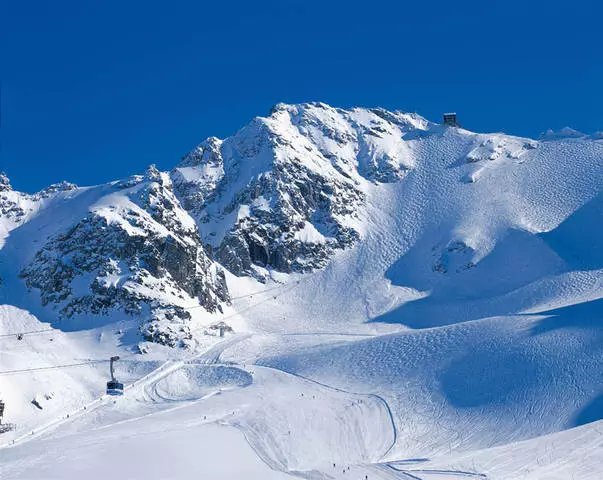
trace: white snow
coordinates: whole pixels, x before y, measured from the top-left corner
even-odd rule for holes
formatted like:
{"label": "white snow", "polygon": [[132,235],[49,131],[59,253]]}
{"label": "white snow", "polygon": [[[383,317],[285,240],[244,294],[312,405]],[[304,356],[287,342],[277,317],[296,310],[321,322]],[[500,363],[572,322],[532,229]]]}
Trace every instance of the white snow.
{"label": "white snow", "polygon": [[3,452],[2,464],[2,478],[6,480],[60,480],[82,478],[93,480],[103,480],[108,477],[128,479],[187,479],[200,478],[223,479],[274,480],[290,478],[287,474],[273,471],[261,461],[249,446],[240,432],[211,423],[195,426],[174,424],[174,420],[164,415],[159,422],[154,418],[137,420],[129,424],[112,426],[101,430],[92,430],[77,437],[77,441],[70,437],[59,440],[49,439],[25,445]]}
{"label": "white snow", "polygon": [[295,233],[294,238],[307,243],[324,243],[327,239],[309,222],[305,222],[304,227]]}
{"label": "white snow", "polygon": [[[235,330],[224,339],[202,334],[212,317],[201,309],[192,310],[197,348],[191,352],[147,344],[149,354],[138,354],[135,321],[127,317],[81,319],[86,324],[58,323],[51,309],[41,306],[35,292],[27,292],[17,273],[49,236],[65,230],[93,209],[115,222],[123,221],[118,209],[138,208],[129,199],[140,186],[116,191],[114,184],[75,190],[40,200],[26,199],[28,213],[20,224],[0,217],[0,278],[0,335],[49,328],[52,333],[0,337],[0,396],[7,404],[4,420],[16,423],[19,430],[0,435],[0,477],[10,479],[130,478],[135,479],[235,478],[384,479],[599,479],[603,477],[603,303],[603,189],[603,144],[598,139],[568,130],[549,134],[542,141],[446,128],[411,114],[362,109],[346,111],[322,104],[278,105],[270,118],[257,118],[225,142],[215,141],[228,159],[222,167],[187,164],[176,169],[187,181],[217,184],[225,175],[228,180],[200,233],[216,246],[233,223],[250,216],[250,208],[270,210],[270,199],[260,196],[224,215],[220,214],[250,179],[293,157],[310,165],[314,172],[356,185],[367,198],[357,217],[344,219],[362,235],[355,247],[337,252],[324,270],[303,274],[266,270],[267,284],[226,273],[233,304],[222,315]],[[103,396],[109,370],[106,363],[9,375],[5,371],[105,359],[119,353],[117,375],[127,386],[123,399]],[[306,221],[294,237],[304,243],[322,243],[329,239],[313,221]],[[194,305],[196,300],[154,291],[150,283],[145,293],[181,305]],[[376,164],[395,174],[396,180],[385,184],[369,176]],[[284,139],[275,157],[268,147],[273,138]],[[104,281],[117,284],[122,279],[116,273]],[[30,402],[37,397],[42,411]]]}

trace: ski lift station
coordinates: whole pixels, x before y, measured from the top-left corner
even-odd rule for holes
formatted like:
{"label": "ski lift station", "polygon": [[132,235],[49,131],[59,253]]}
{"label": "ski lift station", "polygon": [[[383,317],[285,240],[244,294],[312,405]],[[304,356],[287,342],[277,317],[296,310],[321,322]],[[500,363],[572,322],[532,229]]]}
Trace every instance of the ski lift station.
{"label": "ski lift station", "polygon": [[458,127],[457,118],[457,114],[455,113],[444,113],[443,116],[443,124],[446,126],[454,127]]}

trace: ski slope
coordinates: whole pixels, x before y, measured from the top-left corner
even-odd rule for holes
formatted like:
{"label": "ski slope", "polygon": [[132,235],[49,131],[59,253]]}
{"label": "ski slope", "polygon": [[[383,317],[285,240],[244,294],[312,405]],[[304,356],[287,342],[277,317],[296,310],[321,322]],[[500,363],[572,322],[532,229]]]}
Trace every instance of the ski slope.
{"label": "ski slope", "polygon": [[[2,477],[8,479],[37,480],[41,478],[52,480],[87,477],[92,480],[106,479],[108,475],[132,479],[139,478],[184,479],[204,477],[215,479],[245,478],[251,480],[292,478],[283,473],[273,471],[260,460],[246,443],[240,432],[213,424],[194,427],[182,426],[157,431],[158,422],[154,419],[147,421],[143,419],[130,424],[108,428],[101,431],[93,430],[77,437],[77,443],[70,437],[58,440],[50,439],[2,452]],[[161,444],[160,454],[156,449]]]}
{"label": "ski slope", "polygon": [[[554,320],[541,316],[491,318],[428,331],[411,331],[372,338],[318,346],[314,343],[300,346],[295,353],[276,352],[273,356],[264,356],[270,345],[260,345],[255,362],[308,377],[337,387],[379,394],[389,403],[396,421],[398,438],[389,458],[423,456],[426,451],[441,454],[445,452],[487,448],[499,444],[537,436],[579,425],[600,412],[601,354],[601,338],[593,339],[589,328],[559,329]],[[273,339],[278,344],[283,340]]]}
{"label": "ski slope", "polygon": [[403,466],[394,463],[395,468],[405,468],[410,473],[427,479],[450,478],[445,472],[455,471],[466,472],[478,470],[488,472],[487,478],[499,480],[514,478],[522,479],[559,480],[589,478],[599,478],[603,460],[603,441],[601,437],[603,426],[602,422],[598,421],[583,426],[530,440],[510,444],[490,449],[474,451],[459,455],[446,456],[442,458],[407,464]]}

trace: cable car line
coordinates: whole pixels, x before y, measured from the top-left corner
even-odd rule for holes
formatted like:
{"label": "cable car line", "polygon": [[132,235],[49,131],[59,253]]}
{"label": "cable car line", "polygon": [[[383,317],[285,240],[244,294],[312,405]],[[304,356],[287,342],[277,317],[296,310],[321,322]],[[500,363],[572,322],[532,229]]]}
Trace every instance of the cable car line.
{"label": "cable car line", "polygon": [[[254,295],[259,295],[265,293],[283,288],[289,286],[285,283],[282,283],[277,286],[266,289],[251,293],[235,297],[231,297],[231,300],[236,300],[244,298],[251,297]],[[295,283],[299,283],[299,279],[298,281]]]}
{"label": "cable car line", "polygon": [[[261,295],[261,294],[281,289],[290,285],[287,284],[281,284],[278,286],[248,294],[242,295],[235,297],[231,297],[230,300],[238,300],[243,298],[252,297],[255,295]],[[183,307],[181,309],[187,310],[199,308],[204,308],[204,305],[193,305],[195,306]],[[296,283],[296,286],[300,281],[299,279]]]}
{"label": "cable car line", "polygon": [[[102,363],[108,363],[112,361],[109,359],[98,359],[96,360],[88,360],[83,362],[70,364],[64,364],[42,367],[36,367],[16,370],[4,371],[0,371],[0,375],[7,375],[28,372],[32,371],[47,370],[82,366],[95,364]],[[122,362],[123,360],[139,355],[135,353],[131,353],[121,357]]]}
{"label": "cable car line", "polygon": [[307,280],[305,279],[299,280],[289,288],[275,295],[271,298],[268,298],[255,304],[251,305],[244,309],[233,313],[232,314],[222,318],[220,321],[223,321],[241,314],[250,310],[262,304],[274,299],[283,294],[293,290],[299,286],[302,281]]}
{"label": "cable car line", "polygon": [[20,331],[12,333],[4,334],[0,334],[0,338],[14,337],[35,334],[46,333],[57,332],[57,330],[53,329],[44,329],[44,330],[22,331]]}
{"label": "cable car line", "polygon": [[[112,379],[107,385],[107,393],[113,395],[123,395],[123,384],[119,383],[114,376],[113,369],[113,362],[120,357],[111,357],[111,359],[104,359],[94,360],[78,363],[22,369],[6,371],[0,371],[0,376],[36,371],[75,367],[103,363],[111,362],[111,373]],[[244,309],[221,318],[220,321],[226,320],[241,314],[278,297],[297,288],[301,283],[307,280],[307,277],[301,280],[298,280],[292,285],[285,284],[278,287],[290,287],[273,296],[251,305]],[[11,336],[56,331],[46,329],[36,331],[24,332],[17,334],[6,334],[0,335],[0,337],[7,337]],[[264,292],[278,289],[276,288],[264,290]],[[199,308],[196,306],[190,308]],[[133,354],[125,358],[135,355]],[[257,294],[262,292],[255,292]]]}
{"label": "cable car line", "polygon": [[[103,359],[99,360],[92,360],[85,362],[70,364],[57,365],[53,366],[39,367],[15,370],[7,371],[0,371],[0,375],[8,375],[28,372],[46,370],[65,368],[82,366],[101,363],[106,363],[110,362],[113,363],[113,361],[109,359]],[[274,299],[279,296],[298,287],[301,282],[301,279],[289,288],[270,298],[268,298],[260,302],[254,304],[240,311],[231,314],[222,318],[220,322],[236,316],[269,301]],[[117,381],[113,376],[112,381],[117,382]],[[134,356],[134,353],[126,357]],[[114,360],[120,357],[112,357]],[[111,368],[111,369],[113,373],[113,368]]]}
{"label": "cable car line", "polygon": [[38,367],[23,369],[4,371],[0,371],[0,375],[8,375],[35,371],[56,369],[82,366],[101,363],[106,363],[110,361],[106,359],[99,360],[93,360],[79,363],[58,365],[42,367]]}
{"label": "cable car line", "polygon": [[[60,332],[62,330],[54,329],[42,329],[44,330],[21,331],[17,331],[12,333],[0,334],[0,339],[7,338],[17,337],[18,340],[22,340],[24,336],[29,335],[39,334],[52,333]],[[235,297],[231,297],[230,300],[238,300],[244,298],[251,297],[276,290],[281,289],[288,286],[287,284],[281,284],[281,285],[267,289],[252,293]],[[185,310],[200,308],[204,308],[204,305],[193,305],[195,306],[183,307],[181,308]]]}
{"label": "cable car line", "polygon": [[[0,339],[4,338],[21,337],[17,339],[22,340],[24,336],[29,335],[37,334],[54,333],[59,332],[62,330],[54,329],[42,329],[44,330],[21,331],[17,331],[12,333],[0,334]],[[255,295],[259,295],[284,288],[289,286],[288,284],[284,283],[277,286],[255,292],[230,298],[230,300],[238,300],[243,298],[252,297]],[[202,305],[193,305],[195,306],[181,307],[185,310],[205,307]],[[294,286],[296,286],[303,280],[299,280],[295,282]]]}

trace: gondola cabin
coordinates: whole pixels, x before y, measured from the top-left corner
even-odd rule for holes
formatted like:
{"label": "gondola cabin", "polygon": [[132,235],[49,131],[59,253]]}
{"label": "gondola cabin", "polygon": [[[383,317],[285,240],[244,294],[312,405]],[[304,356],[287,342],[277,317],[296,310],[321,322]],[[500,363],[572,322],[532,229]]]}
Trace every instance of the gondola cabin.
{"label": "gondola cabin", "polygon": [[123,395],[124,385],[116,379],[114,373],[114,362],[119,360],[119,356],[115,356],[110,358],[110,368],[111,380],[107,384],[106,393],[109,395],[118,396]]}
{"label": "gondola cabin", "polygon": [[117,381],[111,381],[107,382],[107,388],[106,392],[108,395],[112,395],[117,396],[123,395],[123,384]]}

